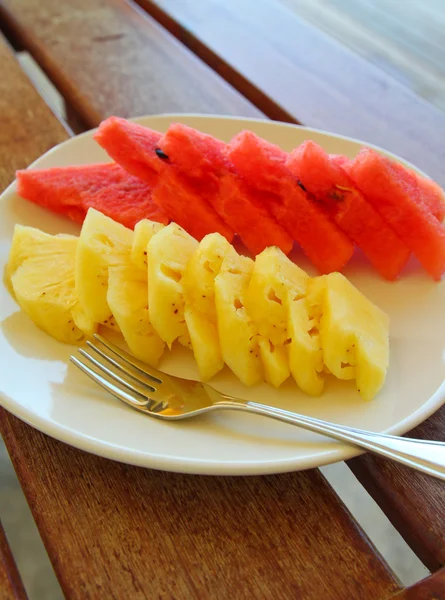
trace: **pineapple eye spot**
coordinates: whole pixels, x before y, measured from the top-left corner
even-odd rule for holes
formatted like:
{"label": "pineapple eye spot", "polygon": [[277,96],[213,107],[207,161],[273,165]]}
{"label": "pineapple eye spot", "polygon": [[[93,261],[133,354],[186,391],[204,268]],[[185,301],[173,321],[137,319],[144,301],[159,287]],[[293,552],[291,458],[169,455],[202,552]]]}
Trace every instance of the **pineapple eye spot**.
{"label": "pineapple eye spot", "polygon": [[176,282],[180,281],[182,277],[182,274],[178,271],[174,269],[163,263],[161,263],[160,269],[163,274],[170,279]]}
{"label": "pineapple eye spot", "polygon": [[238,269],[230,268],[229,267],[228,272],[235,275],[240,275],[241,273],[242,272]]}
{"label": "pineapple eye spot", "polygon": [[268,299],[281,305],[282,305],[282,301],[281,300],[276,294],[274,289],[270,288],[269,292],[268,293]]}
{"label": "pineapple eye spot", "polygon": [[293,339],[290,338],[286,339],[283,343],[283,345],[288,345],[293,341],[291,340]]}
{"label": "pineapple eye spot", "polygon": [[267,340],[269,341],[269,346],[271,354],[272,353],[275,351],[275,347],[273,343],[272,344],[271,340]]}
{"label": "pineapple eye spot", "polygon": [[308,333],[311,337],[315,336],[319,334],[319,331],[317,327],[315,326],[313,326],[308,332]]}
{"label": "pineapple eye spot", "polygon": [[243,308],[243,305],[240,299],[239,298],[235,298],[234,301],[234,306],[236,310],[239,310]]}
{"label": "pineapple eye spot", "polygon": [[350,367],[351,367],[354,366],[349,363],[341,362],[340,367],[343,369]]}
{"label": "pineapple eye spot", "polygon": [[100,243],[111,248],[114,248],[114,244],[113,240],[108,237],[107,235],[103,234],[97,234],[96,236],[96,240]]}
{"label": "pineapple eye spot", "polygon": [[213,274],[214,272],[214,270],[210,264],[211,263],[207,260],[206,260],[203,265],[204,269]]}
{"label": "pineapple eye spot", "polygon": [[293,301],[297,301],[302,300],[305,296],[302,294],[296,294],[293,299]]}

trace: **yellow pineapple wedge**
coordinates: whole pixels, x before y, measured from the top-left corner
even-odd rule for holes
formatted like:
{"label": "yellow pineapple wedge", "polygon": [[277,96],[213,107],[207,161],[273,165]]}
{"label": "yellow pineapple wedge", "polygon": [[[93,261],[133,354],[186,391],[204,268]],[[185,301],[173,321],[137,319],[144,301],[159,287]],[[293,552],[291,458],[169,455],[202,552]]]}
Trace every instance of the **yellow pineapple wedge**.
{"label": "yellow pineapple wedge", "polygon": [[152,237],[147,246],[148,272],[148,300],[151,323],[159,335],[167,344],[170,349],[173,343],[177,339],[184,345],[190,345],[190,339],[185,321],[184,310],[183,276],[188,263],[198,246],[198,242],[183,229],[175,223],[171,224],[161,229]]}
{"label": "yellow pineapple wedge", "polygon": [[54,252],[55,239],[78,239],[73,236],[63,234],[59,234],[55,236],[48,234],[38,229],[18,224],[14,227],[13,239],[7,263],[4,272],[4,282],[9,291],[13,294],[11,279],[12,275],[25,260],[36,254],[42,257],[51,256]]}
{"label": "yellow pineapple wedge", "polygon": [[253,385],[261,381],[263,377],[262,366],[259,356],[258,339],[258,331],[246,307],[246,294],[254,265],[251,259],[233,252],[227,255],[222,263],[220,271],[215,280],[215,301],[219,336],[222,355],[225,362],[238,378],[246,385]]}
{"label": "yellow pineapple wedge", "polygon": [[320,307],[320,333],[324,364],[334,376],[340,379],[350,379],[355,378],[358,391],[365,400],[370,400],[379,392],[385,380],[389,359],[389,317],[362,294],[340,273],[332,273],[315,279],[312,294],[314,300]]}
{"label": "yellow pineapple wedge", "polygon": [[224,364],[221,352],[216,321],[216,315],[214,285],[215,277],[219,274],[223,260],[230,253],[236,254],[235,250],[224,237],[217,233],[206,235],[199,244],[198,248],[189,261],[185,270],[182,282],[183,286],[185,303],[184,314],[194,354],[202,380],[207,381],[223,368]]}
{"label": "yellow pineapple wedge", "polygon": [[59,341],[72,344],[79,343],[94,332],[95,326],[82,312],[78,305],[74,282],[74,268],[78,239],[71,236],[52,236],[31,227],[16,226],[5,277],[9,282],[18,303],[22,309],[33,321],[37,326]]}
{"label": "yellow pineapple wedge", "polygon": [[163,224],[146,219],[144,219],[137,223],[134,229],[134,233],[131,254],[131,261],[137,266],[143,269],[147,270],[147,245],[154,234],[161,230],[164,226]]}
{"label": "yellow pineapple wedge", "polygon": [[111,310],[107,302],[108,272],[109,267],[131,265],[131,253],[133,237],[132,231],[95,210],[90,208],[84,221],[80,236],[76,255],[75,272],[76,292],[78,296],[80,305],[90,320],[99,323],[105,323],[109,326],[114,323]]}
{"label": "yellow pineapple wedge", "polygon": [[307,332],[296,330],[296,325],[301,323],[293,317],[295,310],[294,304],[305,297],[309,276],[295,264],[277,247],[268,247],[256,257],[254,268],[246,296],[246,305],[261,334],[259,341],[260,354],[264,367],[266,381],[275,387],[279,387],[288,377],[291,372],[298,385],[309,393],[318,394],[318,388],[311,388],[304,384],[303,379],[307,379],[307,375],[302,373],[303,367],[299,362],[301,355],[301,341]]}
{"label": "yellow pineapple wedge", "polygon": [[132,354],[140,360],[156,367],[163,353],[165,345],[150,323],[148,305],[148,294],[146,269],[142,269],[134,265],[110,267],[108,271],[108,284],[107,301],[119,328]]}

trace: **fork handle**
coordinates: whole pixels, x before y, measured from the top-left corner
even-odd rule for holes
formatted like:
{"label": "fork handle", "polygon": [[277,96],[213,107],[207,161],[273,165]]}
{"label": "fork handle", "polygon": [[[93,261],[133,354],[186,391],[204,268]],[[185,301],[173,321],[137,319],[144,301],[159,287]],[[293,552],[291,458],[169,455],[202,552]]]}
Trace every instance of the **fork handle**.
{"label": "fork handle", "polygon": [[445,442],[427,441],[388,435],[357,429],[332,423],[298,414],[285,410],[249,401],[241,403],[227,400],[216,403],[220,406],[237,410],[242,410],[265,416],[301,427],[310,431],[325,435],[340,441],[344,441],[391,459],[445,481]]}

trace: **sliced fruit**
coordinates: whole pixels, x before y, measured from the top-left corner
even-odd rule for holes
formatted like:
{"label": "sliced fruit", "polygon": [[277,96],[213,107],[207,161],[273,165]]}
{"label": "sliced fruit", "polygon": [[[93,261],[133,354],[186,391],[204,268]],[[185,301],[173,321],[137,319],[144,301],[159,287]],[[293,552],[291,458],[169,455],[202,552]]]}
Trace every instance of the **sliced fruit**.
{"label": "sliced fruit", "polygon": [[133,265],[119,266],[110,267],[108,271],[108,282],[107,301],[123,336],[132,354],[140,360],[156,367],[163,353],[165,344],[154,329],[150,321],[148,305],[147,271]]}
{"label": "sliced fruit", "polygon": [[77,222],[82,223],[89,208],[94,208],[116,221],[132,229],[138,221],[145,218],[168,224],[168,219],[162,208],[152,201],[151,186],[140,179],[130,174],[116,163],[106,164],[81,165],[34,170],[17,171],[17,191],[20,196],[54,212],[62,214]]}
{"label": "sliced fruit", "polygon": [[260,335],[258,337],[258,343],[259,351],[264,372],[264,380],[268,383],[276,388],[280,387],[288,378],[290,373],[288,358],[286,348],[284,345],[278,346],[274,346],[269,339]]}
{"label": "sliced fruit", "polygon": [[288,258],[276,247],[269,247],[256,257],[251,278],[245,296],[246,307],[259,329],[259,333],[268,339],[276,346],[282,345],[289,337],[287,332],[288,322],[288,293],[291,299],[305,297],[307,284],[309,278],[307,274]]}
{"label": "sliced fruit", "polygon": [[269,245],[277,245],[287,254],[292,249],[293,240],[284,228],[279,225],[266,208],[260,195],[245,182],[236,172],[225,154],[225,144],[218,139],[181,124],[172,124],[159,142],[159,146],[168,157],[168,164],[195,185],[199,186],[199,192],[229,226],[238,233],[245,245],[253,255],[257,254]]}
{"label": "sliced fruit", "polygon": [[264,201],[268,210],[299,244],[304,252],[321,273],[325,273],[342,269],[353,255],[354,246],[350,239],[333,223],[320,206],[310,200],[305,192],[299,187],[298,182],[286,166],[287,154],[278,147],[260,138],[251,132],[244,131],[233,138],[227,148],[227,154],[236,169],[252,187],[264,192]]}
{"label": "sliced fruit", "polygon": [[381,388],[385,380],[389,359],[389,317],[363,295],[340,273],[333,273],[314,281],[318,289],[315,293],[321,312],[319,328],[324,364],[334,376],[340,379],[355,379],[357,388],[361,396],[366,400],[373,398]]}
{"label": "sliced fruit", "polygon": [[201,186],[187,180],[176,168],[170,167],[163,175],[153,193],[153,200],[166,211],[172,221],[177,223],[199,241],[206,235],[213,232],[217,232],[224,236],[228,241],[232,241],[234,234],[232,229],[217,213],[209,202],[209,192]]}
{"label": "sliced fruit", "polygon": [[153,186],[158,182],[158,175],[162,173],[163,167],[162,161],[158,159],[155,151],[162,136],[159,132],[150,129],[122,118],[113,116],[102,121],[94,136],[95,141],[120,165],[129,173]]}
{"label": "sliced fruit", "polygon": [[76,292],[81,306],[89,319],[97,323],[104,323],[109,326],[113,324],[112,313],[107,301],[108,275],[108,267],[131,265],[130,257],[134,232],[93,209],[89,209],[83,225],[79,239],[76,255],[75,272]]}
{"label": "sliced fruit", "polygon": [[358,189],[345,170],[334,161],[318,144],[310,140],[304,142],[289,155],[287,166],[303,185],[306,190],[311,193],[338,225],[362,250],[376,270],[385,278],[391,280],[396,279],[407,262],[410,252],[408,248]]}
{"label": "sliced fruit", "polygon": [[224,365],[221,352],[216,321],[216,316],[214,283],[215,277],[219,274],[222,262],[227,255],[232,253],[236,254],[235,250],[221,234],[214,233],[206,236],[200,243],[198,248],[188,263],[182,280],[185,300],[185,318],[191,341],[192,347],[202,380],[206,381],[215,375]]}
{"label": "sliced fruit", "polygon": [[134,264],[147,272],[147,246],[153,235],[162,229],[164,225],[158,222],[152,221],[147,219],[143,219],[137,223],[135,227],[131,252],[131,259]]}
{"label": "sliced fruit", "polygon": [[[84,332],[74,322],[73,311],[77,303],[74,282],[74,272],[75,256],[78,242],[77,238],[52,236],[45,234],[34,229],[18,226],[16,244],[13,240],[9,270],[10,283],[16,299],[22,309],[33,321],[37,326],[59,341],[73,344],[83,342],[85,337],[94,331],[94,324],[86,319],[83,322]],[[27,249],[25,257],[25,244]]]}
{"label": "sliced fruit", "polygon": [[253,269],[253,261],[247,257],[230,253],[223,261],[220,272],[215,279],[215,298],[220,345],[223,358],[225,362],[238,378],[246,385],[254,385],[262,380],[262,364],[259,356],[258,341],[258,332],[254,323],[245,306],[245,296]]}
{"label": "sliced fruit", "polygon": [[434,279],[439,280],[445,271],[445,229],[422,202],[415,195],[412,188],[407,186],[405,178],[400,175],[400,169],[372,149],[363,149],[357,156],[348,168],[348,172],[354,182],[368,200],[418,258],[425,269]]}
{"label": "sliced fruit", "polygon": [[188,263],[198,246],[198,242],[177,224],[172,223],[162,229],[153,236],[147,245],[148,259],[148,273],[149,289],[148,293],[150,318],[153,327],[170,348],[176,339],[185,345],[190,345],[190,340],[184,316],[184,296],[182,279]]}

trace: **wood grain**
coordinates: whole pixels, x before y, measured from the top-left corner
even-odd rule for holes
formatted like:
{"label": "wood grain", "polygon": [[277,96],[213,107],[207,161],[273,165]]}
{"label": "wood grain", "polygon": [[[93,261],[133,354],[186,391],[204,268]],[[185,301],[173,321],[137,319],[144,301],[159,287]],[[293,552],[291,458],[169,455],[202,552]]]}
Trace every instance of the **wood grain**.
{"label": "wood grain", "polygon": [[[89,455],[47,437],[0,409],[0,429],[63,590],[68,599],[113,598],[170,598],[174,599],[304,597],[343,599],[347,597],[376,600],[397,590],[398,582],[327,483],[317,471],[262,478],[221,478],[175,475],[131,467]],[[1,55],[8,62],[6,96],[0,95],[0,113],[9,130],[2,129],[0,157],[10,154],[7,163],[0,162],[0,181],[7,183],[13,176],[15,168],[32,159],[45,149],[50,140],[61,141],[67,134],[33,89],[13,58]],[[26,116],[28,131],[34,132],[43,118],[44,131],[11,143],[21,122]],[[13,101],[20,91],[20,102]]]}
{"label": "wood grain", "polygon": [[63,95],[67,103],[90,128],[96,126],[100,120],[111,115],[126,117],[169,112],[191,112],[254,116],[261,116],[260,112],[248,101],[146,14],[121,0],[5,0],[0,5],[0,15],[18,40],[33,56]]}
{"label": "wood grain", "polygon": [[64,592],[69,599],[107,598],[242,599],[305,598],[377,600],[397,590],[397,583],[318,471],[275,476],[246,478],[191,476],[159,472],[128,466],[83,453],[32,430],[5,411],[1,411],[1,428],[11,456]]}
{"label": "wood grain", "polygon": [[0,521],[0,600],[26,600],[27,596],[22,581],[12,554],[4,531]]}
{"label": "wood grain", "polygon": [[191,0],[137,0],[145,9],[270,117],[297,121],[305,125],[355,137],[388,149],[411,161],[445,185],[444,163],[445,151],[441,132],[445,130],[445,114],[422,100],[392,78],[311,26],[300,20],[292,13],[273,0],[207,0],[204,4]]}
{"label": "wood grain", "polygon": [[58,121],[50,109],[43,101],[41,97],[31,84],[2,36],[0,34],[0,63],[1,67],[0,86],[0,189],[3,190],[14,178],[15,169],[24,168],[45,152],[68,137],[67,129]]}
{"label": "wood grain", "polygon": [[441,570],[411,586],[400,591],[390,597],[390,600],[445,600],[445,569],[441,569]]}
{"label": "wood grain", "polygon": [[[403,466],[396,466],[390,461],[369,454],[347,462],[355,475],[379,504],[408,543],[419,557],[432,572],[445,565],[445,483]],[[408,434],[415,438],[445,441],[445,407],[441,408],[434,416]]]}

